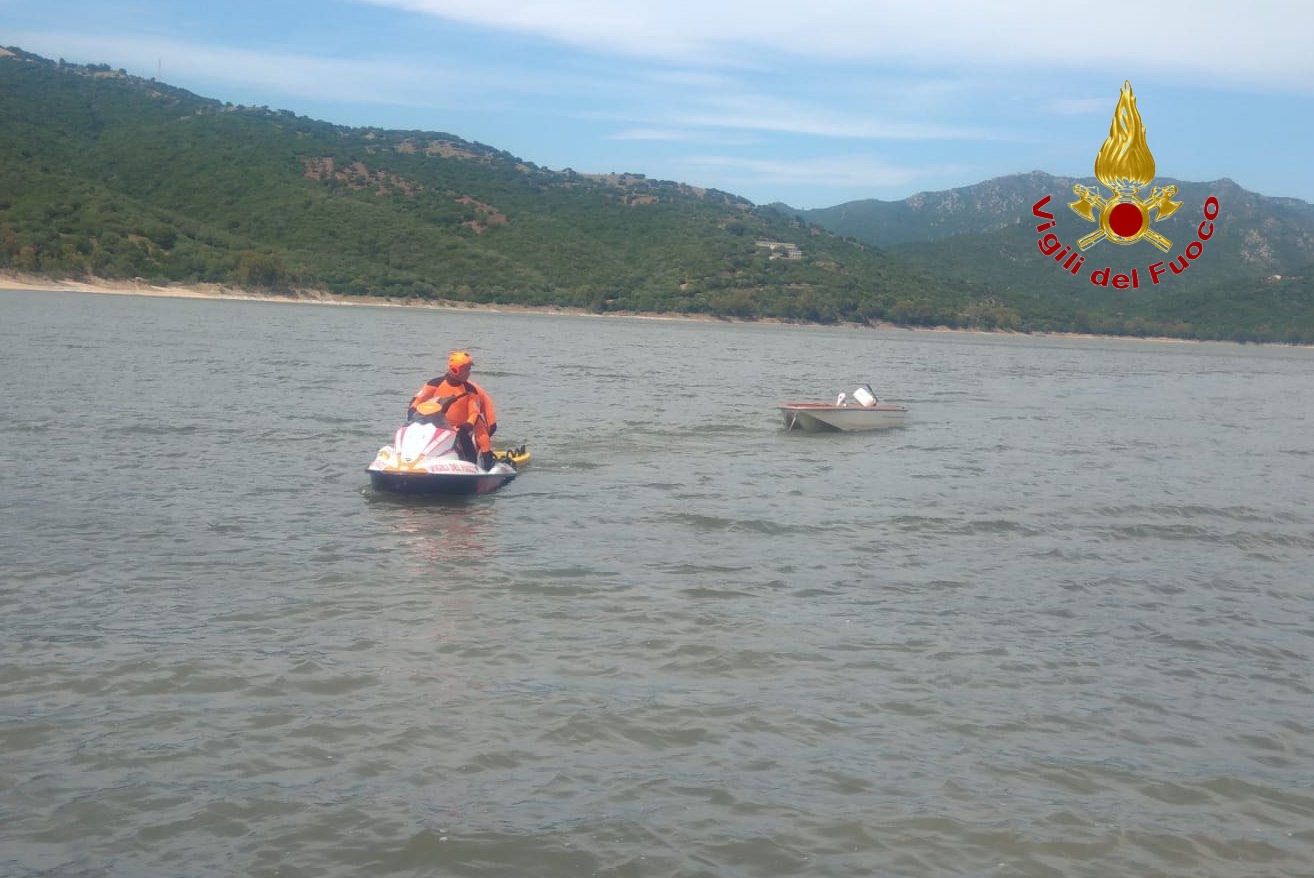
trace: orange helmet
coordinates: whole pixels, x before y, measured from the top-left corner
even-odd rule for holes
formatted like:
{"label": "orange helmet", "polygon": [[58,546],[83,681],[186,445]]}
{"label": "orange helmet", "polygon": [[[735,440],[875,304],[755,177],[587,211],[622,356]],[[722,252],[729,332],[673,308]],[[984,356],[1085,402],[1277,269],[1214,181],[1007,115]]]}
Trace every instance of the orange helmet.
{"label": "orange helmet", "polygon": [[473,365],[473,361],[471,357],[467,352],[458,350],[454,352],[449,356],[448,363],[448,368],[454,371],[465,365]]}

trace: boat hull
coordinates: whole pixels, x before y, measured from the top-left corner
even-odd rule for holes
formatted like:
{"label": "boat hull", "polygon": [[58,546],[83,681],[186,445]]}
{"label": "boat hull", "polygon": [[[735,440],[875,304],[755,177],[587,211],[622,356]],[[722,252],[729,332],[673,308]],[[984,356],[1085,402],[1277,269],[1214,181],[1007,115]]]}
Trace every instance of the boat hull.
{"label": "boat hull", "polygon": [[513,471],[508,473],[485,473],[477,474],[455,473],[394,472],[378,470],[368,470],[372,486],[375,490],[398,494],[421,496],[468,496],[492,493],[513,480],[517,474]]}
{"label": "boat hull", "polygon": [[820,403],[790,403],[779,407],[786,429],[808,432],[850,432],[879,430],[903,427],[907,412],[905,407],[893,405],[859,406],[831,405]]}

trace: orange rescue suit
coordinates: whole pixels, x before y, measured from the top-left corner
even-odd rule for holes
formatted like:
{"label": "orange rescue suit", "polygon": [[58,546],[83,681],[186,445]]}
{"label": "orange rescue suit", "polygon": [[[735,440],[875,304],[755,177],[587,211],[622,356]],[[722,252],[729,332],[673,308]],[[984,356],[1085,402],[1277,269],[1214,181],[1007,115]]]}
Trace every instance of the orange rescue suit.
{"label": "orange rescue suit", "polygon": [[445,416],[450,427],[455,430],[464,425],[470,425],[477,452],[486,453],[491,451],[491,436],[496,430],[496,417],[493,402],[486,392],[471,381],[451,383],[449,375],[444,377],[431,379],[415,395],[409,404],[412,409],[423,402],[431,400],[444,407]]}

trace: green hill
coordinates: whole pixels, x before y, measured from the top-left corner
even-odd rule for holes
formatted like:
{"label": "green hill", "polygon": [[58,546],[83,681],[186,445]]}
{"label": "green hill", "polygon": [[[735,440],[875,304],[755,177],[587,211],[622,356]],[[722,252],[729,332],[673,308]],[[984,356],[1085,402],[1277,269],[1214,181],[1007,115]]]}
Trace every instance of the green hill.
{"label": "green hill", "polygon": [[883,319],[891,303],[914,292],[951,314],[967,300],[966,292],[885,255],[726,193],[628,175],[597,176],[540,168],[504,152],[442,133],[347,128],[263,108],[236,107],[104,67],[55,63],[12,48],[0,68],[0,268],[59,277],[141,278],[161,282],[214,282],[268,289],[299,287],[348,294],[660,312],[826,321]]}
{"label": "green hill", "polygon": [[1168,276],[1162,284],[1131,292],[1093,286],[1085,279],[1057,271],[1039,254],[1032,205],[1049,193],[1061,240],[1071,243],[1094,227],[1068,209],[1074,183],[1097,185],[1094,178],[1078,180],[1034,172],[941,192],[920,194],[900,202],[865,200],[812,211],[796,211],[777,205],[782,212],[886,251],[939,276],[977,284],[1003,303],[998,313],[1006,324],[1022,328],[1307,343],[1314,341],[1314,205],[1295,199],[1265,197],[1246,191],[1228,179],[1203,184],[1157,178],[1155,185],[1176,184],[1182,208],[1154,226],[1176,245],[1166,255],[1145,246],[1138,252],[1094,248],[1086,252],[1087,267],[1118,262],[1133,266],[1173,260],[1195,236],[1205,198],[1217,197],[1223,210],[1201,257],[1182,274]]}
{"label": "green hill", "polygon": [[[62,278],[142,279],[156,283],[220,283],[258,290],[309,290],[382,297],[829,322],[843,321],[1035,330],[1094,329],[1104,332],[1314,342],[1309,272],[1282,243],[1283,272],[1262,259],[1216,288],[1182,286],[1174,296],[1140,296],[1051,284],[1037,260],[1025,186],[1015,195],[1021,208],[986,210],[928,213],[934,194],[907,200],[880,233],[780,206],[758,206],[731,194],[632,174],[594,175],[542,168],[499,150],[445,133],[344,127],[266,108],[234,106],[108,67],[50,61],[13,47],[0,51],[0,270]],[[1278,240],[1265,232],[1256,246],[1237,222],[1237,243],[1218,248],[1218,262]],[[1314,228],[1292,201],[1292,228]],[[1266,202],[1256,202],[1258,229],[1271,218]]]}

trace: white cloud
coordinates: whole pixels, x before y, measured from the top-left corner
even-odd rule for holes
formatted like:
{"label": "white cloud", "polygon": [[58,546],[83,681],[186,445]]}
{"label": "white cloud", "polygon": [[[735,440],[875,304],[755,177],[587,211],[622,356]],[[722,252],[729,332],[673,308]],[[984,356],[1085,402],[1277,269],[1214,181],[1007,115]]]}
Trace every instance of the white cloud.
{"label": "white cloud", "polygon": [[[501,58],[481,67],[468,59],[449,61],[409,57],[328,58],[304,52],[276,52],[211,45],[163,37],[61,33],[24,33],[16,36],[30,50],[131,68],[132,72],[228,98],[235,88],[261,97],[246,99],[282,109],[282,101],[309,99],[436,109],[478,101],[484,108],[526,97],[574,95],[579,106],[553,111],[579,119],[622,121],[626,125],[612,140],[680,140],[726,144],[747,142],[760,133],[790,134],[842,139],[899,140],[1001,140],[990,131],[954,123],[881,118],[866,102],[852,108],[826,107],[817,101],[779,95],[742,84],[734,75],[667,69],[635,69],[607,78],[499,66]],[[924,115],[905,99],[912,85],[895,90],[894,112]]]}
{"label": "white cloud", "polygon": [[802,110],[788,114],[765,112],[753,107],[745,107],[737,110],[689,112],[677,118],[682,125],[816,136],[838,139],[892,140],[1002,140],[1005,136],[983,129],[931,122],[910,122],[875,119],[866,113],[840,113]]}
{"label": "white cloud", "polygon": [[714,66],[720,62],[763,61],[771,52],[836,61],[907,64],[929,69],[995,67],[1092,71],[1122,77],[1146,71],[1307,91],[1314,87],[1314,53],[1308,49],[1308,35],[1314,32],[1314,5],[1278,0],[1165,0],[1120,9],[1062,0],[993,3],[970,0],[812,0],[804,4],[789,0],[666,0],[661,4],[614,0],[487,0],[357,0],[494,29],[506,30],[602,52]]}
{"label": "white cloud", "polygon": [[888,163],[869,156],[845,156],[798,160],[747,159],[737,156],[702,155],[684,157],[679,163],[691,177],[735,178],[751,182],[753,186],[823,185],[832,188],[876,188],[908,186],[922,180],[970,173],[969,167],[958,165],[909,165]]}
{"label": "white cloud", "polygon": [[1049,105],[1050,111],[1056,115],[1065,116],[1110,115],[1113,104],[1107,96],[1101,98],[1067,99],[1053,100]]}
{"label": "white cloud", "polygon": [[696,135],[689,132],[669,129],[643,128],[633,128],[619,131],[608,137],[613,140],[654,141],[681,142],[695,139]]}
{"label": "white cloud", "polygon": [[[500,95],[556,95],[589,87],[581,78],[504,67],[495,61],[482,68],[464,59],[447,63],[429,58],[386,56],[343,58],[300,52],[278,52],[222,46],[164,37],[151,38],[120,34],[89,35],[70,32],[31,32],[12,34],[14,43],[46,57],[64,57],[84,63],[106,63],[141,76],[158,76],[159,80],[194,90],[215,83],[270,95],[269,101],[292,98],[428,108],[458,105],[474,99],[493,101]],[[225,99],[224,93],[205,95]]]}
{"label": "white cloud", "polygon": [[642,129],[687,131],[691,129],[726,132],[785,134],[827,138],[889,141],[944,140],[1003,141],[1011,138],[1001,132],[953,121],[939,122],[918,107],[908,106],[899,98],[879,103],[892,105],[895,113],[909,116],[909,121],[881,111],[872,98],[858,100],[853,95],[829,94],[830,104],[803,96],[781,95],[763,87],[752,90],[726,82],[718,82],[719,87],[677,93],[677,100],[664,99],[645,111],[647,119],[634,127]]}
{"label": "white cloud", "polygon": [[671,128],[649,128],[638,127],[624,129],[608,135],[607,139],[617,141],[636,141],[682,143],[695,143],[725,145],[744,145],[756,142],[755,138],[749,135],[741,135],[709,132],[701,130],[683,130]]}
{"label": "white cloud", "polygon": [[221,47],[165,38],[148,38],[119,35],[88,35],[71,32],[49,33],[30,32],[14,35],[23,48],[51,57],[77,58],[89,63],[107,63],[114,67],[125,67],[137,75],[158,76],[164,82],[176,83],[200,79],[220,81],[293,96],[322,97],[331,89],[338,98],[349,101],[389,102],[398,85],[414,79],[414,69],[394,60],[332,59],[306,54],[273,54],[269,52]]}

